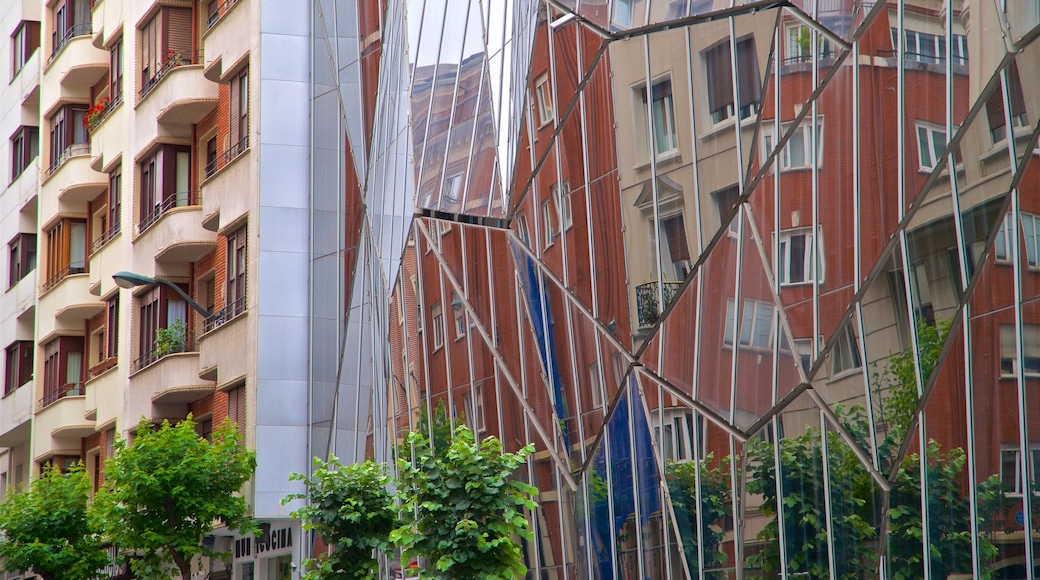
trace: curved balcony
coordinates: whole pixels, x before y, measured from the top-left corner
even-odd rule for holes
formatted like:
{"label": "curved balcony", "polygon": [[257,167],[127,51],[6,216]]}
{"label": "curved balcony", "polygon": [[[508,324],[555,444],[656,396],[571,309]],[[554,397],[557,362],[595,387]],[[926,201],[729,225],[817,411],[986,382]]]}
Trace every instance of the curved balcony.
{"label": "curved balcony", "polygon": [[243,42],[241,31],[252,29],[251,19],[252,3],[248,0],[218,0],[211,4],[203,37],[203,45],[209,57],[210,66],[207,71],[207,76],[216,83],[223,74],[222,65],[231,65],[239,60],[248,50],[249,42]]}
{"label": "curved balcony", "polygon": [[[87,88],[97,83],[109,69],[109,52],[95,48],[92,42],[92,28],[89,22],[72,27],[54,46],[45,66],[49,78],[57,78],[60,85],[67,88]],[[46,94],[57,94],[49,92]]]}
{"label": "curved balcony", "polygon": [[137,226],[138,234],[134,241],[134,252],[135,260],[141,260],[132,265],[136,271],[149,271],[155,268],[154,264],[184,264],[197,260],[212,251],[216,246],[216,235],[202,227],[202,211],[201,200],[197,192],[183,192],[173,194],[141,218]]}
{"label": "curved balcony", "polygon": [[[83,383],[67,383],[52,389],[45,389],[43,397],[37,400],[35,427],[39,446],[44,452],[48,448],[70,448],[80,443],[80,438],[93,433],[94,423],[84,420],[85,393]],[[44,437],[49,437],[51,445],[46,445]]]}
{"label": "curved balcony", "polygon": [[249,142],[246,138],[230,147],[205,166],[205,180],[202,185],[207,230],[218,231],[222,215],[225,224],[249,211],[249,198],[240,194],[243,189],[255,187],[256,179],[256,172],[249,160]]}
{"label": "curved balcony", "polygon": [[[663,310],[659,304],[657,290],[657,280],[635,286],[635,292],[638,323],[640,327],[646,327],[654,324]],[[670,303],[673,297],[677,294],[683,283],[679,281],[664,281],[662,290],[665,308]]]}
{"label": "curved balcony", "polygon": [[130,416],[140,416],[159,417],[164,415],[163,411],[152,406],[174,404],[182,407],[184,403],[195,401],[213,392],[214,384],[199,380],[199,354],[194,340],[188,340],[173,352],[165,353],[153,351],[140,356],[131,366],[131,387],[128,392]]}
{"label": "curved balcony", "polygon": [[26,205],[37,197],[40,178],[40,158],[38,154],[30,163],[15,179],[8,187],[9,192],[13,191],[17,192],[18,208],[23,209]]}
{"label": "curved balcony", "polygon": [[100,193],[99,185],[107,181],[107,176],[94,170],[91,166],[90,144],[75,144],[66,149],[43,173],[41,187],[48,193],[39,197],[39,215],[42,222],[61,212],[82,213],[86,211],[85,202],[71,203],[72,198],[80,199],[84,198],[84,187]]}
{"label": "curved balcony", "polygon": [[122,153],[128,149],[126,126],[126,115],[122,113],[124,100],[122,92],[118,92],[108,100],[102,109],[94,118],[88,117],[88,128],[93,158],[93,168],[99,171]]}
{"label": "curved balcony", "polygon": [[94,309],[89,305],[101,304],[96,297],[89,292],[89,277],[85,267],[65,268],[44,282],[39,298],[39,312],[51,314],[52,315],[37,317],[39,336],[45,336],[58,329],[82,331],[85,317],[77,317],[72,314],[90,313]]}
{"label": "curved balcony", "polygon": [[118,359],[111,358],[92,367],[88,372],[86,387],[89,394],[85,403],[83,418],[95,420],[97,424],[104,424],[115,418],[122,418],[123,406],[123,396],[125,384],[125,374],[121,372]]}
{"label": "curved balcony", "polygon": [[34,97],[38,100],[40,87],[40,55],[41,51],[38,48],[18,72],[16,77],[12,81],[12,87],[17,88],[20,96],[20,101],[24,106]]}
{"label": "curved balcony", "polygon": [[34,306],[36,290],[36,278],[37,270],[35,267],[34,270],[28,273],[9,288],[3,294],[0,304],[5,317],[9,317],[13,313],[16,318],[21,316]]}

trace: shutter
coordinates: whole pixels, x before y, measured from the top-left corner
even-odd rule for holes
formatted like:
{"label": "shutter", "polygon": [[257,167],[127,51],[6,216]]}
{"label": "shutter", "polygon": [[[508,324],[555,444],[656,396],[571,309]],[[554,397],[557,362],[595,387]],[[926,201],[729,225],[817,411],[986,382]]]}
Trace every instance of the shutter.
{"label": "shutter", "polygon": [[1017,65],[1017,61],[1012,61],[1007,69],[1008,87],[1012,117],[1016,117],[1025,113],[1025,100]]}
{"label": "shutter", "polygon": [[229,123],[229,132],[230,146],[225,148],[225,154],[232,147],[237,144],[239,129],[239,93],[238,78],[236,77],[230,82],[229,101],[229,110],[230,114]]}
{"label": "shutter", "polygon": [[160,155],[160,159],[161,169],[156,182],[160,184],[161,198],[161,203],[164,205],[176,195],[175,189],[177,170],[176,162],[177,156],[173,148],[169,146],[163,146]]}
{"label": "shutter", "polygon": [[737,42],[737,69],[740,104],[741,109],[753,103],[758,103],[760,96],[761,83],[759,75],[757,56],[753,37]]}
{"label": "shutter", "polygon": [[1006,125],[1005,120],[1001,84],[998,82],[986,101],[986,109],[990,130],[991,132]]}
{"label": "shutter", "polygon": [[708,50],[705,54],[707,69],[709,108],[711,112],[720,110],[731,104],[733,100],[732,91],[732,82],[730,76],[730,52],[728,42],[724,42]]}
{"label": "shutter", "polygon": [[19,358],[18,385],[15,387],[22,385],[31,380],[33,372],[33,346],[31,341],[22,341],[19,347]]}
{"label": "shutter", "polygon": [[24,56],[25,60],[28,61],[29,57],[39,48],[40,44],[41,27],[39,22],[26,21],[25,26],[27,33],[27,43]]}
{"label": "shutter", "polygon": [[167,13],[167,51],[164,55],[164,59],[173,54],[181,53],[181,62],[188,63],[194,62],[192,51],[192,16],[190,8],[163,8]]}
{"label": "shutter", "polygon": [[663,223],[672,262],[676,262],[690,259],[683,219],[681,215],[664,220]]}
{"label": "shutter", "polygon": [[240,386],[228,392],[228,415],[230,419],[236,423],[237,430],[244,444],[245,440],[246,426],[246,395],[244,386]]}

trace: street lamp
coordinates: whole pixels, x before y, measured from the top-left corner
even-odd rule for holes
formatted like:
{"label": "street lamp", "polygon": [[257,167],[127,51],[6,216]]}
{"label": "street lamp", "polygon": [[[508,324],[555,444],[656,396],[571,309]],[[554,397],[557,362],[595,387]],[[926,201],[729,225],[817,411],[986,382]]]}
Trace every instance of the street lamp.
{"label": "street lamp", "polygon": [[125,289],[154,284],[162,284],[174,290],[189,304],[199,313],[208,318],[213,315],[192,299],[182,290],[175,284],[167,280],[154,278],[126,271],[121,271],[116,273],[112,276],[116,284],[120,287]]}

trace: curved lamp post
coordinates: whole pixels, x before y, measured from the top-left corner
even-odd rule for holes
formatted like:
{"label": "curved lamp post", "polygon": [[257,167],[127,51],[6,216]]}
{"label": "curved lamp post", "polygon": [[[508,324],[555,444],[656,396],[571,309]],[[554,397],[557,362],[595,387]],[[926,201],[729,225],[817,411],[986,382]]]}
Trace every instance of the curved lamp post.
{"label": "curved lamp post", "polygon": [[174,290],[195,309],[198,313],[202,314],[206,319],[213,315],[191,298],[175,284],[167,280],[154,278],[126,271],[121,271],[116,273],[112,276],[116,284],[120,287],[126,289],[142,286],[156,284],[162,284]]}

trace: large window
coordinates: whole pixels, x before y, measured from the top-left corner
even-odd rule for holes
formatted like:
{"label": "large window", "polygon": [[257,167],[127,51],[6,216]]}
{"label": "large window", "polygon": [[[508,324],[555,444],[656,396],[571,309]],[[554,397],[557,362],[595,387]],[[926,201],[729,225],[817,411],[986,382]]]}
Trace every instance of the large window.
{"label": "large window", "polygon": [[[1026,114],[1025,99],[1016,61],[1012,61],[1006,71],[1011,120],[1013,128],[1024,127],[1028,125],[1028,119]],[[1007,132],[1002,84],[997,84],[987,99],[986,104],[987,117],[993,143],[1002,142],[1007,136]]]}
{"label": "large window", "polygon": [[[904,53],[906,59],[929,64],[938,64],[945,63],[946,57],[946,39],[942,36],[912,30],[904,29]],[[952,34],[952,58],[954,64],[966,65],[968,61],[967,39],[965,35]],[[898,28],[892,28],[893,47],[898,46]]]}
{"label": "large window", "polygon": [[50,125],[50,161],[49,172],[54,172],[70,155],[89,153],[88,133],[84,121],[87,109],[84,105],[67,105],[62,107],[49,119]]}
{"label": "large window", "polygon": [[87,227],[85,220],[65,218],[61,220],[46,233],[46,276],[43,290],[48,290],[64,279],[67,275],[85,273],[87,269],[86,237]]}
{"label": "large window", "polygon": [[36,234],[22,233],[16,236],[9,244],[9,287],[13,286],[31,272],[36,266],[36,250],[37,238]]}
{"label": "large window", "polygon": [[193,49],[192,38],[192,13],[190,8],[178,8],[163,6],[155,14],[140,30],[140,96],[145,96],[171,70],[177,66],[194,63],[196,59]]}
{"label": "large window", "polygon": [[226,294],[225,317],[229,319],[244,311],[246,307],[247,242],[247,228],[244,226],[227,236],[226,240],[227,246],[226,263],[227,267],[226,276]]}
{"label": "large window", "polygon": [[38,155],[39,149],[39,127],[23,126],[11,137],[11,149],[12,153],[11,166],[11,181],[16,180]]}
{"label": "large window", "polygon": [[707,76],[706,83],[711,121],[716,124],[726,120],[737,114],[740,119],[745,119],[756,113],[761,93],[761,85],[754,39],[750,37],[736,42],[737,64],[737,91],[739,95],[738,106],[734,108],[734,95],[732,75],[732,61],[729,41],[725,41],[707,50],[703,54]]}
{"label": "large window", "polygon": [[[759,348],[768,348],[772,346],[773,328],[773,314],[774,308],[772,303],[757,300],[748,298],[744,300],[739,335],[739,345]],[[726,344],[732,344],[735,319],[734,302],[731,298],[727,303],[725,335],[724,339]]]}
{"label": "large window", "polygon": [[66,396],[83,394],[82,388],[84,369],[84,339],[80,337],[58,337],[44,346],[44,384],[42,406],[47,406]]}
{"label": "large window", "polygon": [[249,71],[247,67],[232,79],[230,95],[230,117],[229,121],[231,149],[227,154],[227,162],[248,148],[249,94]]}
{"label": "large window", "polygon": [[122,100],[123,80],[123,39],[121,36],[113,46],[110,52],[110,60],[109,83],[111,103],[117,103]]}
{"label": "large window", "polygon": [[6,347],[5,388],[5,395],[9,394],[32,379],[33,371],[33,358],[34,344],[30,341],[17,341]]}
{"label": "large window", "polygon": [[162,145],[140,163],[141,180],[138,231],[143,232],[171,208],[188,206],[197,203],[190,189],[190,153],[188,148],[182,146]]}
{"label": "large window", "polygon": [[[806,169],[812,166],[812,151],[813,147],[811,129],[811,123],[804,121],[794,131],[777,158],[777,162],[782,171],[793,169]],[[775,142],[773,131],[773,121],[763,121],[763,161],[771,153]],[[818,121],[815,138],[816,166],[821,167],[823,163],[824,150],[823,145],[823,118]],[[791,123],[783,123],[780,130],[785,133],[791,128]]]}
{"label": "large window", "polygon": [[1024,494],[1027,482],[1026,473],[1032,473],[1033,492],[1036,496],[1040,490],[1040,442],[1030,442],[1029,447],[1029,453],[1026,458],[1026,463],[1023,467],[1023,458],[1019,448],[1005,448],[1001,450],[1001,469],[1000,476],[1002,485],[1009,495],[1020,496]]}
{"label": "large window", "polygon": [[649,119],[648,114],[647,92],[645,86],[638,88],[639,99],[635,101],[638,109],[635,113],[636,131],[637,138],[643,151],[648,152],[650,148],[650,140],[652,135],[655,157],[676,152],[678,147],[671,79],[663,79],[652,83],[649,107]]}
{"label": "large window", "polygon": [[[1000,373],[1002,377],[1014,377],[1018,375],[1020,365],[1018,359],[1015,324],[1002,324],[1000,328]],[[1024,368],[1026,377],[1035,377],[1040,376],[1040,325],[1032,324],[1023,324],[1023,340]]]}
{"label": "large window", "polygon": [[39,47],[40,43],[40,23],[33,21],[22,21],[15,30],[11,38],[12,62],[12,79],[21,70]]}
{"label": "large window", "polygon": [[[187,303],[173,290],[163,285],[152,287],[147,293],[137,298],[138,325],[138,356],[133,370],[141,369],[169,354],[192,351],[194,347],[187,325]],[[160,329],[167,329],[162,335],[163,340],[158,340]],[[187,287],[179,285],[183,291],[187,292]]]}
{"label": "large window", "polygon": [[[811,227],[781,231],[779,238],[777,273],[779,284],[784,285],[792,285],[816,282],[822,282],[824,271],[824,256],[821,230],[814,237]],[[813,261],[815,241],[818,245],[816,249],[817,260]]]}
{"label": "large window", "polygon": [[91,0],[66,0],[56,5],[53,14],[53,24],[50,61],[54,59],[69,41],[76,37],[91,34]]}

